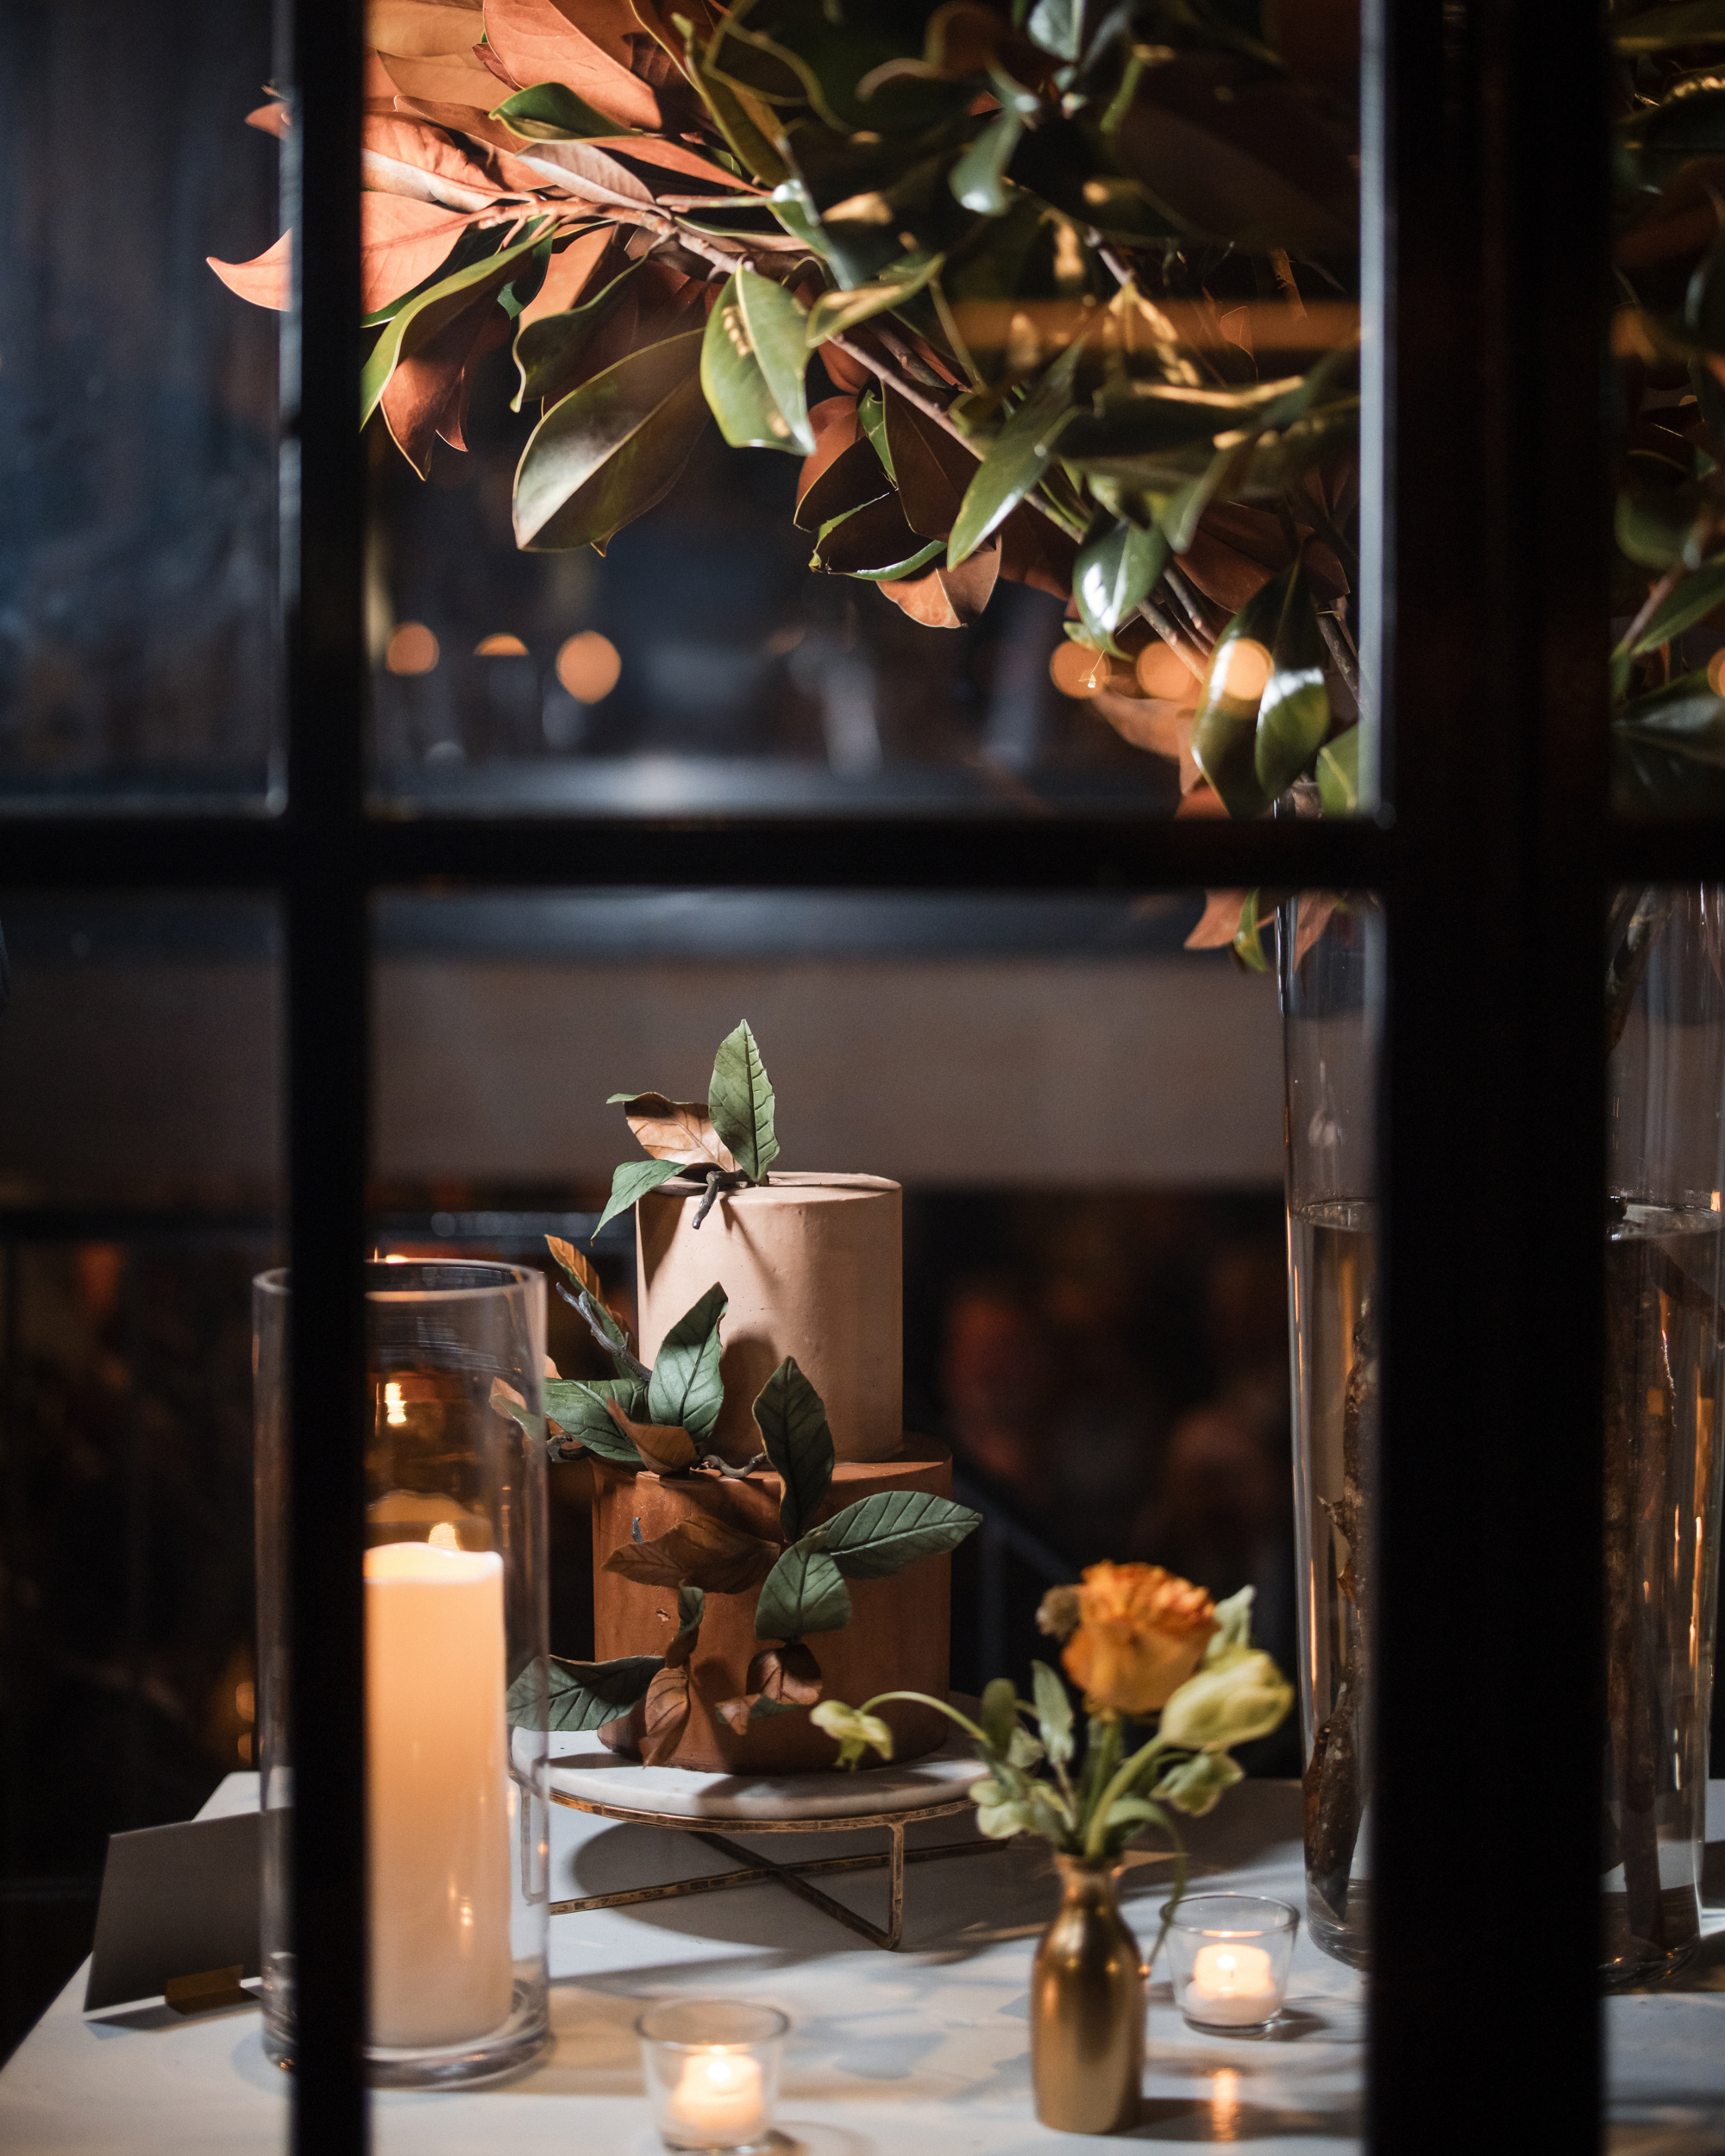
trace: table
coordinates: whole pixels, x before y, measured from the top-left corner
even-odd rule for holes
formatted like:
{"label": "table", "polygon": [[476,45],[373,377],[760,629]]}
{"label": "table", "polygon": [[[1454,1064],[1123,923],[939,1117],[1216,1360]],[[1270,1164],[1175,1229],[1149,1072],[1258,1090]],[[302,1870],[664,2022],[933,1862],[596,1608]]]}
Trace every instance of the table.
{"label": "table", "polygon": [[[722,1990],[783,2005],[795,2021],[779,2120],[787,2156],[1018,2156],[1105,2145],[1038,2127],[1029,2103],[1027,2000],[1029,1956],[1056,1898],[1046,1851],[1025,1844],[986,1862],[932,1862],[919,1867],[899,1952],[880,1952],[773,1883],[555,1918],[550,1925],[555,2049],[535,2071],[505,2087],[458,2093],[380,2092],[373,2102],[377,2155],[656,2156],[631,2023],[645,1997]],[[83,2020],[80,1971],[0,2075],[0,2147],[14,2156],[277,2156],[286,2142],[284,2078],[263,2059],[256,2009],[235,2009],[187,2022],[161,2011],[124,2023]],[[1269,2156],[1357,2156],[1364,2023],[1359,1980],[1314,1949],[1302,1928],[1285,2019],[1268,2038],[1201,2036],[1185,2026],[1163,1981],[1152,1987],[1145,2118],[1133,2139],[1152,2144],[1233,2141]],[[1609,2001],[1617,2156],[1722,2156],[1725,2130],[1725,1909],[1682,1990]],[[553,1898],[582,1898],[724,1867],[693,1838],[555,1807],[551,1821]],[[1247,1783],[1210,1820],[1191,1823],[1196,1877],[1300,1901],[1300,1790],[1293,1783]],[[1151,1936],[1167,1864],[1145,1855],[1130,1862],[1126,1907],[1142,1936]],[[878,1921],[884,1912],[885,1876],[878,1871],[844,1877],[833,1890]],[[256,1802],[256,1777],[231,1775],[204,1808],[206,1816]],[[1709,1789],[1709,1831],[1725,1837],[1725,1783]],[[952,1839],[953,1821],[910,1827],[909,1838]]]}

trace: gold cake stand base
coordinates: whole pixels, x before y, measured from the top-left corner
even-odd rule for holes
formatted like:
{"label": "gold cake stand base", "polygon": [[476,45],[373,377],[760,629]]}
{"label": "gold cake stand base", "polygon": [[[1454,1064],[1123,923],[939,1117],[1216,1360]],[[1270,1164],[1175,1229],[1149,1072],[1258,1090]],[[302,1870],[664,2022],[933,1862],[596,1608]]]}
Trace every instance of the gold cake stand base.
{"label": "gold cake stand base", "polygon": [[[551,1915],[571,1915],[694,1896],[773,1880],[878,1947],[890,1951],[901,1944],[905,1877],[907,1865],[994,1852],[1008,1845],[985,1839],[906,1848],[906,1828],[920,1821],[956,1816],[972,1808],[968,1794],[900,1810],[775,1821],[750,1815],[675,1814],[585,1798],[553,1789],[552,1801],[596,1816],[688,1833],[727,1859],[735,1868],[718,1873],[549,1904]],[[889,1837],[889,1847],[850,1856],[805,1858],[783,1863],[750,1854],[719,1828],[750,1836],[813,1833],[836,1835],[885,1828]],[[863,1871],[884,1864],[889,1866],[889,1909],[887,1927],[878,1927],[811,1883],[812,1877]]]}

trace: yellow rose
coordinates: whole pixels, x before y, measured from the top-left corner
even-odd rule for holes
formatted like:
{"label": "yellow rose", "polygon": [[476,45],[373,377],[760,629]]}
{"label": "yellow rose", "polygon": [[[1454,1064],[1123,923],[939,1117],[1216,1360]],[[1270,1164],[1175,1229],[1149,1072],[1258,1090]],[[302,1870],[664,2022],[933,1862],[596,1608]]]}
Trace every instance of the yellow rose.
{"label": "yellow rose", "polygon": [[1088,1709],[1143,1716],[1159,1709],[1199,1666],[1217,1624],[1210,1593],[1155,1565],[1102,1564],[1087,1568],[1078,1588],[1079,1620],[1062,1654],[1066,1672],[1084,1692]]}

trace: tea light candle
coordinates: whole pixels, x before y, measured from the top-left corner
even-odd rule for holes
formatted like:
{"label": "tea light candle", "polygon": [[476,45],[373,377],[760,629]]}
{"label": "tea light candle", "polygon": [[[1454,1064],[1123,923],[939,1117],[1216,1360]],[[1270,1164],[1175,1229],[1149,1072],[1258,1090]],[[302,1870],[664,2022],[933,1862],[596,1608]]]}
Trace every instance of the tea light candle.
{"label": "tea light candle", "polygon": [[666,2110],[664,2125],[678,2136],[688,2135],[715,2148],[730,2148],[762,2136],[768,2124],[768,2111],[760,2064],[747,2051],[713,2050],[687,2059]]}
{"label": "tea light candle", "polygon": [[1221,2026],[1250,2026],[1265,2021],[1280,2009],[1280,1991],[1270,1954],[1262,1948],[1244,1942],[1205,1946],[1197,1952],[1182,2002],[1190,2019]]}

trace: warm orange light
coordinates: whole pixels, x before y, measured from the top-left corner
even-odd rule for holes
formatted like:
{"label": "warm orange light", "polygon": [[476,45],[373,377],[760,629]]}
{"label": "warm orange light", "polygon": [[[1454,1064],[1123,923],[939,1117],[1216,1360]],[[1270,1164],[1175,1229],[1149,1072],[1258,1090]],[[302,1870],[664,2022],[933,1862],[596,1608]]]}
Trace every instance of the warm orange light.
{"label": "warm orange light", "polygon": [[555,674],[562,687],[579,702],[590,705],[600,701],[615,688],[621,674],[621,656],[611,641],[598,631],[587,630],[568,638],[560,646],[555,661]]}
{"label": "warm orange light", "polygon": [[242,1720],[249,1723],[255,1720],[255,1693],[254,1682],[248,1679],[241,1682],[235,1688],[235,1708]]}
{"label": "warm orange light", "polygon": [[1198,689],[1194,674],[1176,652],[1158,637],[1146,645],[1138,656],[1135,669],[1139,687],[1146,696],[1167,700],[1194,701]]}
{"label": "warm orange light", "polygon": [[390,636],[386,654],[386,665],[392,674],[407,676],[420,675],[433,670],[439,662],[440,647],[436,635],[423,623],[409,622],[399,624]]}
{"label": "warm orange light", "polygon": [[475,655],[485,657],[528,655],[527,648],[521,639],[511,634],[499,632],[486,636],[475,646]]}
{"label": "warm orange light", "polygon": [[1076,699],[1088,699],[1107,683],[1110,665],[1107,656],[1070,640],[1057,647],[1050,659],[1050,675],[1055,686],[1063,694]]}
{"label": "warm orange light", "polygon": [[1212,679],[1213,693],[1235,702],[1255,703],[1261,696],[1269,679],[1272,666],[1271,654],[1261,642],[1248,637],[1234,637],[1219,652]]}
{"label": "warm orange light", "polygon": [[242,1764],[250,1766],[254,1754],[254,1741],[250,1732],[241,1733],[236,1741],[237,1755]]}
{"label": "warm orange light", "polygon": [[1716,695],[1725,695],[1725,649],[1722,649],[1709,659],[1707,667],[1707,678],[1709,689]]}

